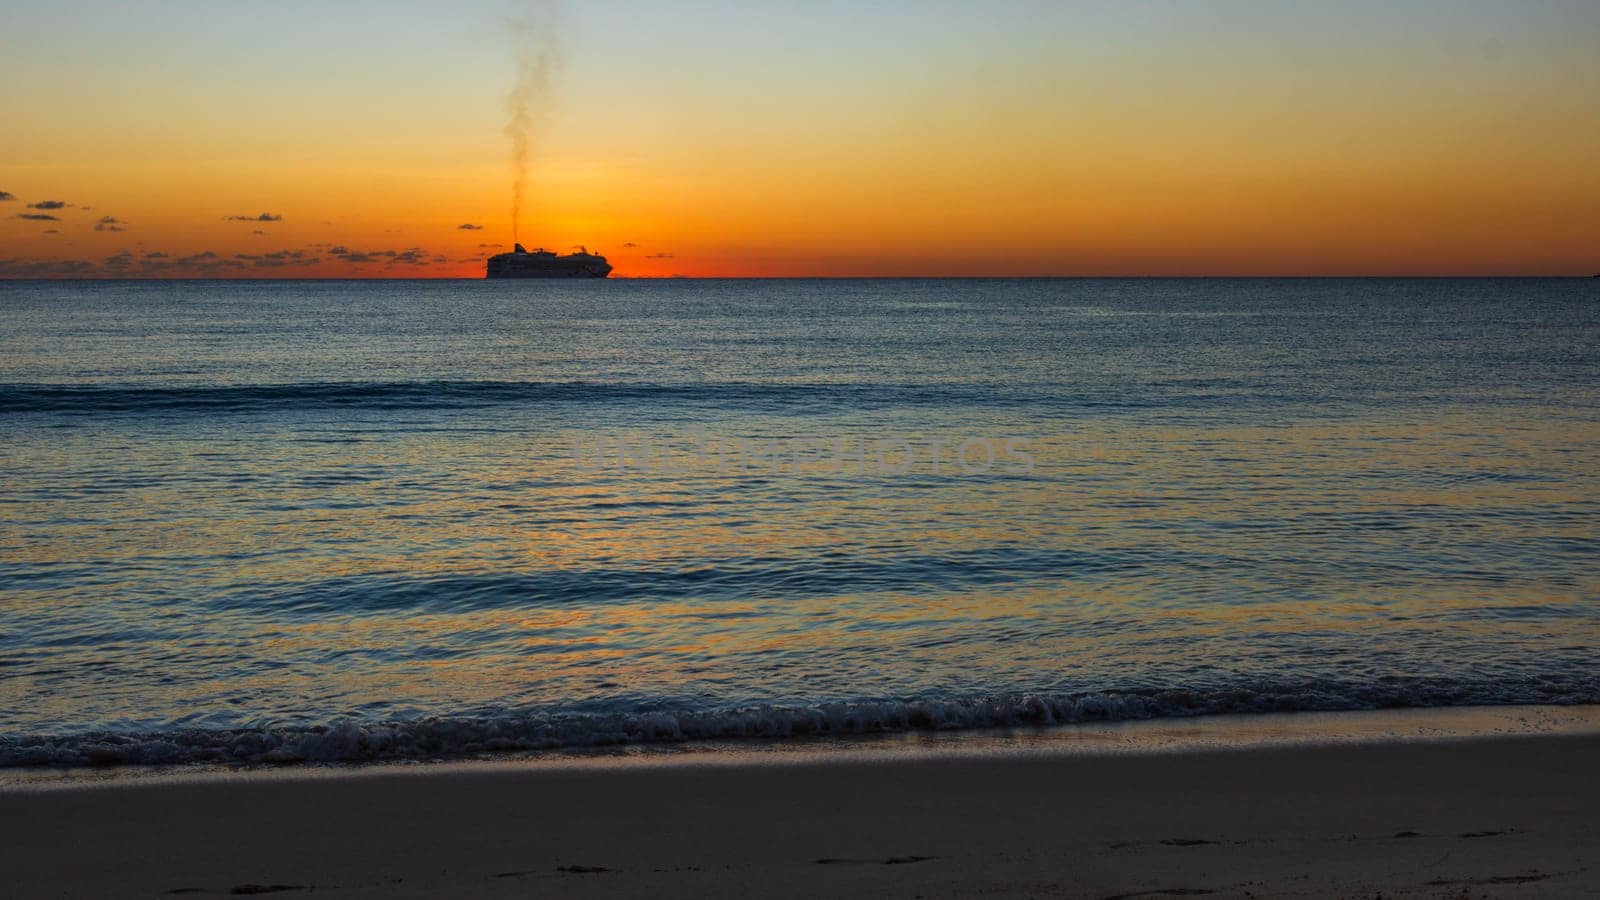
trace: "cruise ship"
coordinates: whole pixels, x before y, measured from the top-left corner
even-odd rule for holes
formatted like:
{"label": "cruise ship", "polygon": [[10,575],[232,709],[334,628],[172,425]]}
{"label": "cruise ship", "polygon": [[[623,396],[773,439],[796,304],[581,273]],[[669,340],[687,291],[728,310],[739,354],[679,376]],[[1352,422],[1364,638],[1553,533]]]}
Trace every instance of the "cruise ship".
{"label": "cruise ship", "polygon": [[581,248],[576,253],[561,255],[540,248],[530,252],[518,243],[511,252],[494,255],[487,260],[486,278],[605,278],[613,270],[604,257]]}

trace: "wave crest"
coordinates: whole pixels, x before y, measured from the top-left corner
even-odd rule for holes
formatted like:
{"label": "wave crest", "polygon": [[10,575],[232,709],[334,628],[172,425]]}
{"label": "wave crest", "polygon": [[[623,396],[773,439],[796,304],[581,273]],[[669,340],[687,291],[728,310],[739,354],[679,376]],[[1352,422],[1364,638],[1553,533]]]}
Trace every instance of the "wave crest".
{"label": "wave crest", "polygon": [[1360,685],[1309,685],[1201,690],[1171,690],[856,701],[805,706],[751,706],[705,711],[613,713],[524,712],[490,715],[429,717],[410,721],[366,722],[343,720],[323,725],[222,729],[185,729],[127,734],[103,732],[58,736],[0,737],[0,767],[93,765],[351,763],[471,757],[503,753],[707,740],[839,737],[924,731],[1061,725],[1203,715],[1482,705],[1600,703],[1600,684],[1556,685],[1543,683],[1518,686],[1417,681]]}

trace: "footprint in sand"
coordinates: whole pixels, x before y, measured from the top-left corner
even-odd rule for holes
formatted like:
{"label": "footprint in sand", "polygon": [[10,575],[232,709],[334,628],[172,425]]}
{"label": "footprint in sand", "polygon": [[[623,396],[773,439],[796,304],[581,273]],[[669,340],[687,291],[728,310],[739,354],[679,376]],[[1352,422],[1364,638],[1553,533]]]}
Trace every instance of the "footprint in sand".
{"label": "footprint in sand", "polygon": [[827,865],[846,864],[870,864],[895,865],[910,864],[938,859],[934,856],[912,856],[895,856],[873,859],[851,858],[820,858],[813,861],[817,864]]}

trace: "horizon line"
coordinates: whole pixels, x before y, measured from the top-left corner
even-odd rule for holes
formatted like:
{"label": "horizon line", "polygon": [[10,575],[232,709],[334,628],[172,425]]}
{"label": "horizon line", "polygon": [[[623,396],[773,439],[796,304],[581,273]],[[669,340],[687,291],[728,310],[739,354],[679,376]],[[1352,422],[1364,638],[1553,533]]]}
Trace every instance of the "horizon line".
{"label": "horizon line", "polygon": [[1600,272],[1592,273],[1472,273],[1392,274],[1388,273],[1202,274],[952,275],[728,275],[608,276],[604,278],[565,278],[492,279],[481,276],[271,276],[259,277],[237,276],[0,276],[0,282],[168,282],[207,281],[272,282],[459,281],[463,282],[514,281],[792,281],[806,280],[871,281],[1115,280],[1295,280],[1430,279],[1600,279]]}

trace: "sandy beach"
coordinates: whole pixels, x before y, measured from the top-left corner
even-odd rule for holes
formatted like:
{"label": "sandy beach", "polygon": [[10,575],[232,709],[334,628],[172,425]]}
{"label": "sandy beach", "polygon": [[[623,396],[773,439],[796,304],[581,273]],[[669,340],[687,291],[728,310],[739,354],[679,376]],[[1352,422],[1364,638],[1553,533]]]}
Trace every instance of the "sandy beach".
{"label": "sandy beach", "polygon": [[14,780],[0,792],[0,894],[9,897],[211,896],[263,893],[349,897],[828,896],[967,897],[1355,896],[1488,897],[1576,896],[1600,889],[1600,782],[1592,768],[1600,750],[1593,708],[1468,712],[1257,717],[1253,741],[1215,740],[1240,731],[1235,723],[1149,723],[990,744],[972,740],[812,752],[698,753],[383,767]]}
{"label": "sandy beach", "polygon": [[1600,382],[1600,2],[668,2],[664,0],[279,3],[0,0],[0,625],[0,898],[595,898],[987,900],[991,898],[1600,898]]}

